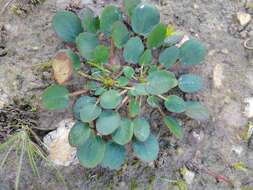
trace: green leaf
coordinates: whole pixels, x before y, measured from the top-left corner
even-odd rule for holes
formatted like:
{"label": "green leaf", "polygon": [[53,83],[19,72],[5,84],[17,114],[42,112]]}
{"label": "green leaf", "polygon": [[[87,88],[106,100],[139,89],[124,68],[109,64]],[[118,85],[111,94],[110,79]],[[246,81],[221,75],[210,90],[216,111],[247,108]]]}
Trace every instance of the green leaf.
{"label": "green leaf", "polygon": [[169,116],[165,116],[163,119],[163,120],[165,124],[170,130],[170,132],[174,135],[179,139],[182,139],[183,135],[183,129],[175,119]]}
{"label": "green leaf", "polygon": [[134,69],[132,67],[128,66],[124,66],[123,71],[124,75],[129,79],[133,78],[135,73]]}
{"label": "green leaf", "polygon": [[108,62],[109,55],[109,51],[108,47],[106,47],[103,45],[98,45],[94,50],[93,52],[93,56],[92,56],[94,60],[94,62],[100,65],[104,65],[103,64]]}
{"label": "green leaf", "polygon": [[147,41],[147,47],[151,49],[154,48],[158,48],[163,42],[166,36],[166,31],[167,27],[163,24],[159,24],[155,26],[152,31],[148,34]]}
{"label": "green leaf", "polygon": [[207,120],[209,118],[209,114],[208,109],[198,102],[188,101],[190,102],[186,102],[187,104],[186,110],[185,114],[189,117],[193,119],[200,120],[200,121],[205,120]]}
{"label": "green leaf", "polygon": [[101,162],[102,167],[108,167],[110,169],[115,170],[113,169],[118,170],[124,162],[125,158],[125,152],[126,152],[124,147],[115,143],[111,141],[110,141],[106,143],[106,148],[104,156],[102,163]]}
{"label": "green leaf", "polygon": [[83,31],[79,17],[73,13],[69,11],[60,11],[56,13],[53,18],[52,23],[53,28],[58,36],[65,42],[70,43],[74,43],[76,38],[80,32],[81,33]]}
{"label": "green leaf", "polygon": [[133,85],[133,90],[132,88],[129,92],[131,96],[141,96],[148,95],[148,92],[146,90],[146,84],[138,83]]}
{"label": "green leaf", "polygon": [[148,162],[150,162],[156,160],[158,156],[159,150],[159,146],[158,142],[156,138],[153,134],[150,134],[150,135],[147,140],[143,142],[139,141],[136,139],[133,140],[133,145],[132,143],[134,153],[135,153],[137,157],[143,161]]}
{"label": "green leaf", "polygon": [[171,89],[177,86],[177,81],[173,73],[167,71],[161,70],[157,71],[155,71],[149,74],[147,78],[147,88],[146,86],[147,91],[151,94],[156,95],[162,94],[167,92]]}
{"label": "green leaf", "polygon": [[206,52],[205,48],[201,42],[197,40],[191,39],[187,41],[180,47],[180,58],[181,64],[186,65],[194,65],[201,64],[205,56]]}
{"label": "green leaf", "polygon": [[102,108],[107,109],[113,109],[117,107],[120,103],[122,99],[121,95],[115,90],[109,90],[105,92],[104,92],[100,98],[100,104]]}
{"label": "green leaf", "polygon": [[100,84],[98,82],[94,81],[87,81],[86,86],[85,84],[85,88],[91,91],[96,91],[100,86]]}
{"label": "green leaf", "polygon": [[69,141],[69,143],[72,147],[73,146],[77,147],[83,144],[89,137],[91,132],[90,127],[86,124],[80,122],[76,122],[74,126],[71,129],[69,133],[68,139]]}
{"label": "green leaf", "polygon": [[119,126],[121,121],[121,117],[120,117],[119,113],[111,111],[104,111],[100,116],[96,122],[96,128],[99,133],[103,135],[108,135],[113,133]]}
{"label": "green leaf", "polygon": [[166,48],[159,56],[159,63],[164,66],[164,67],[168,69],[169,68],[176,63],[177,59],[178,61],[180,51],[179,50],[176,46],[171,46],[173,47]]}
{"label": "green leaf", "polygon": [[128,85],[129,81],[129,79],[123,76],[122,76],[118,78],[117,77],[116,83],[118,86],[123,87]]}
{"label": "green leaf", "polygon": [[160,20],[160,15],[158,9],[148,4],[139,4],[133,11],[133,13],[131,19],[131,23],[133,31],[137,33],[145,36],[150,32],[151,32],[155,25],[159,24]]}
{"label": "green leaf", "polygon": [[101,113],[102,109],[98,106],[97,107],[96,103],[88,103],[84,105],[80,111],[80,115],[81,121],[86,122],[90,122],[96,119]]}
{"label": "green leaf", "polygon": [[95,49],[99,44],[99,42],[96,35],[92,33],[85,32],[80,34],[79,35],[76,39],[76,42],[77,48],[81,55],[82,56],[86,59],[88,60],[92,60],[93,58],[93,52]]}
{"label": "green leaf", "polygon": [[85,96],[80,96],[82,97],[78,98],[73,107],[73,112],[76,119],[80,120],[80,112],[83,107],[88,103],[94,103],[96,102],[96,98],[95,97]]}
{"label": "green leaf", "polygon": [[186,75],[181,75],[179,79],[178,80],[178,87],[184,92],[191,93],[199,91],[202,87],[203,85],[202,78],[200,76],[192,74],[184,74]]}
{"label": "green leaf", "polygon": [[138,101],[134,100],[136,99],[131,99],[128,105],[128,113],[130,117],[134,117],[138,115],[140,110]]}
{"label": "green leaf", "polygon": [[94,95],[97,96],[98,96],[104,93],[105,91],[106,93],[106,89],[102,87],[98,87],[100,88],[97,88]]}
{"label": "green leaf", "polygon": [[128,119],[127,118],[123,118],[120,123],[120,125],[118,129],[112,134],[112,138],[117,144],[124,145],[131,141],[131,140],[133,136],[133,126],[132,122]]}
{"label": "green leaf", "polygon": [[147,141],[145,140],[149,137],[150,133],[150,128],[149,124],[146,120],[145,118],[137,118],[133,121],[134,131],[134,136],[140,141]]}
{"label": "green leaf", "polygon": [[88,140],[83,144],[77,148],[77,157],[81,165],[87,168],[92,168],[96,166],[101,163],[104,157],[104,155],[106,147],[104,142],[101,137],[97,136],[96,136],[93,134],[91,134]]}
{"label": "green leaf", "polygon": [[153,64],[148,67],[150,67],[148,72],[149,74],[155,71],[158,71],[159,70],[157,65],[155,64]]}
{"label": "green leaf", "polygon": [[133,37],[129,39],[124,48],[123,53],[124,60],[129,63],[136,64],[139,60],[139,59],[142,54],[144,50],[144,46],[140,38],[138,37]]}
{"label": "green leaf", "polygon": [[127,13],[129,17],[131,17],[133,10],[141,1],[142,0],[124,0],[123,3],[124,9],[126,13]]}
{"label": "green leaf", "polygon": [[122,48],[124,44],[128,41],[129,37],[129,33],[127,28],[126,27],[121,21],[118,21],[113,24],[112,35],[112,37],[114,44],[117,48]]}
{"label": "green leaf", "polygon": [[147,103],[153,108],[159,108],[159,101],[157,97],[153,96],[149,96],[147,99]]}
{"label": "green leaf", "polygon": [[82,25],[83,27],[87,32],[94,33],[99,29],[99,18],[95,16],[93,11],[92,10],[87,8],[87,9],[84,10],[82,18]]}
{"label": "green leaf", "polygon": [[45,108],[49,110],[59,110],[63,109],[67,107],[69,103],[69,93],[67,89],[63,86],[57,85],[51,85],[50,87],[46,88],[42,94],[42,104],[44,107]]}
{"label": "green leaf", "polygon": [[145,50],[143,54],[141,56],[139,60],[139,64],[142,66],[144,66],[149,65],[152,61],[152,53],[150,49],[146,49],[148,50]]}
{"label": "green leaf", "polygon": [[113,27],[114,22],[121,20],[121,14],[117,7],[110,5],[104,8],[101,14],[100,21],[100,27],[101,31],[107,35],[111,34],[112,30],[112,25]]}
{"label": "green leaf", "polygon": [[76,71],[80,69],[81,68],[81,64],[80,61],[79,56],[70,49],[67,49],[67,55],[71,62],[74,70],[76,70]]}
{"label": "green leaf", "polygon": [[167,110],[175,113],[180,113],[184,112],[186,108],[186,104],[183,99],[175,95],[170,95],[164,103],[165,106]]}
{"label": "green leaf", "polygon": [[164,46],[167,47],[173,46],[180,42],[183,38],[183,35],[171,35],[173,36],[168,36],[164,41]]}

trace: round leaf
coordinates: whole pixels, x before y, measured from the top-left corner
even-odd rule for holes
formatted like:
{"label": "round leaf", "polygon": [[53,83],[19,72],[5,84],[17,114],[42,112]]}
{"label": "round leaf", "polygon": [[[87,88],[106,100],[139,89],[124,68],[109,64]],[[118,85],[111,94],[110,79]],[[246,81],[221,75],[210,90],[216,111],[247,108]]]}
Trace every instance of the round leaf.
{"label": "round leaf", "polygon": [[124,147],[113,142],[110,141],[106,143],[106,148],[104,156],[102,163],[101,162],[102,167],[108,167],[108,168],[113,170],[114,168],[115,170],[119,169],[124,162],[125,158],[125,149]]}
{"label": "round leaf", "polygon": [[120,103],[122,99],[121,95],[115,90],[111,90],[104,92],[100,98],[100,104],[102,108],[107,109],[113,109],[117,107]]}
{"label": "round leaf", "polygon": [[81,22],[78,16],[73,13],[69,11],[58,11],[53,18],[52,23],[53,28],[58,36],[65,42],[72,43],[74,43],[76,38],[78,35],[78,34],[82,32],[82,29]]}
{"label": "round leaf", "polygon": [[131,23],[133,31],[139,34],[146,36],[154,27],[156,25],[160,22],[160,15],[158,9],[148,4],[139,4],[133,11],[133,13],[131,19]]}
{"label": "round leaf", "polygon": [[186,104],[183,99],[175,95],[170,95],[164,103],[165,106],[167,110],[175,113],[180,113],[184,112],[186,108]]}
{"label": "round leaf", "polygon": [[144,50],[144,47],[142,42],[140,38],[138,37],[131,37],[126,44],[124,49],[123,52],[123,56],[126,62],[136,64],[139,60],[139,59],[142,54]]}
{"label": "round leaf", "polygon": [[147,140],[143,142],[139,141],[136,139],[133,140],[133,145],[132,143],[134,153],[135,153],[137,157],[143,161],[148,162],[150,162],[156,160],[158,156],[159,150],[159,146],[158,142],[156,138],[153,134],[150,134],[150,135]]}
{"label": "round leaf", "polygon": [[166,36],[166,29],[167,29],[165,25],[163,24],[158,24],[158,26],[157,24],[149,34],[147,38],[147,47],[151,49],[154,48],[158,48],[163,42]]}
{"label": "round leaf", "polygon": [[67,107],[69,103],[69,93],[67,89],[63,86],[57,85],[51,85],[50,87],[46,88],[42,95],[42,103],[45,108],[49,110],[59,110],[63,109]]}
{"label": "round leaf", "polygon": [[145,66],[151,63],[152,61],[152,53],[150,49],[146,49],[148,50],[145,50],[143,54],[141,56],[139,60],[139,63],[141,66]]}
{"label": "round leaf", "polygon": [[82,97],[78,98],[73,107],[73,111],[75,118],[80,120],[80,112],[83,107],[87,104],[90,103],[94,103],[96,102],[96,98],[94,97],[84,96],[80,96]]}
{"label": "round leaf", "polygon": [[121,120],[119,128],[112,134],[112,138],[117,144],[124,145],[131,141],[133,134],[133,126],[129,119],[125,118]]}
{"label": "round leaf", "polygon": [[112,30],[113,23],[119,20],[121,20],[121,14],[117,7],[110,5],[104,8],[100,18],[100,28],[102,32],[106,34],[106,35],[111,34]]}
{"label": "round leaf", "polygon": [[123,3],[124,9],[128,15],[130,17],[131,17],[133,10],[141,1],[142,0],[124,0]]}
{"label": "round leaf", "polygon": [[117,78],[116,82],[118,86],[123,87],[128,85],[129,81],[129,79],[123,76],[122,76],[118,78]]}
{"label": "round leaf", "polygon": [[71,146],[75,146],[76,147],[81,145],[89,138],[91,131],[88,125],[89,124],[80,123],[82,122],[77,122],[71,129],[69,133],[68,139]]}
{"label": "round leaf", "polygon": [[173,47],[166,48],[159,56],[159,63],[165,67],[165,68],[169,68],[176,63],[176,62],[179,57],[179,53],[180,53],[179,49],[175,46],[171,46]]}
{"label": "round leaf", "polygon": [[205,120],[209,118],[209,113],[207,108],[202,105],[198,102],[194,102],[190,101],[191,102],[186,102],[187,104],[186,110],[185,114],[189,117],[193,119],[200,120]]}
{"label": "round leaf", "polygon": [[199,91],[201,89],[203,85],[202,78],[200,76],[192,74],[184,74],[186,75],[181,75],[178,81],[178,85],[181,91],[182,90],[184,92],[191,93]]}
{"label": "round leaf", "polygon": [[83,27],[87,32],[94,33],[99,29],[99,21],[98,17],[95,17],[94,12],[90,9],[85,9],[83,13],[82,20],[82,25]]}
{"label": "round leaf", "polygon": [[128,78],[130,79],[133,78],[133,77],[135,73],[134,69],[132,67],[128,66],[124,66],[123,71],[124,75]]}
{"label": "round leaf", "polygon": [[147,78],[147,88],[146,86],[147,91],[151,94],[156,95],[162,94],[168,92],[168,91],[176,86],[177,86],[177,81],[173,73],[167,71],[161,70],[157,71],[155,71],[149,74]]}
{"label": "round leaf", "polygon": [[119,113],[110,111],[106,111],[102,113],[96,122],[96,128],[99,133],[103,135],[108,135],[112,133],[119,127],[121,119]]}
{"label": "round leaf", "polygon": [[106,47],[102,45],[98,45],[94,50],[93,52],[93,56],[94,62],[101,65],[108,62],[109,54],[109,49]]}
{"label": "round leaf", "polygon": [[183,37],[183,35],[171,35],[173,36],[168,36],[164,41],[164,45],[165,47],[169,47],[175,45],[181,41]]}
{"label": "round leaf", "polygon": [[133,121],[134,133],[135,137],[140,141],[144,141],[149,137],[150,133],[150,128],[149,124],[146,120],[145,118],[137,118]]}
{"label": "round leaf", "polygon": [[166,115],[163,119],[164,122],[166,126],[170,129],[171,133],[177,137],[179,139],[181,139],[183,136],[183,130],[181,126],[179,124],[174,118],[167,116]]}
{"label": "round leaf", "polygon": [[128,113],[130,117],[134,117],[138,115],[140,111],[140,109],[138,101],[134,100],[136,99],[131,99],[128,105]]}
{"label": "round leaf", "polygon": [[114,43],[117,48],[122,48],[124,44],[128,41],[129,37],[129,33],[127,28],[126,27],[121,21],[118,21],[113,24],[112,34],[112,38]]}
{"label": "round leaf", "polygon": [[148,95],[148,92],[146,90],[146,84],[136,83],[138,84],[134,84],[133,86],[133,90],[132,88],[129,92],[131,96],[141,96]]}
{"label": "round leaf", "polygon": [[81,121],[86,122],[90,122],[94,120],[100,115],[102,110],[101,109],[101,108],[94,103],[88,103],[84,105],[80,111],[80,115]]}
{"label": "round leaf", "polygon": [[82,56],[85,58],[89,60],[93,59],[93,52],[95,49],[99,44],[99,42],[96,35],[92,33],[85,32],[80,34],[79,35],[76,39],[76,42],[77,48],[81,55]]}
{"label": "round leaf", "polygon": [[98,136],[93,135],[95,134],[91,134],[91,135],[87,141],[83,144],[77,148],[77,157],[81,165],[87,168],[92,168],[96,166],[101,163],[104,157],[105,149],[105,144],[103,140]]}
{"label": "round leaf", "polygon": [[158,101],[157,97],[153,96],[149,96],[147,99],[147,103],[152,107],[155,108],[159,108],[159,99]]}
{"label": "round leaf", "polygon": [[70,49],[67,49],[67,55],[70,60],[72,64],[73,69],[75,70],[79,70],[81,68],[81,64],[80,61],[79,56]]}
{"label": "round leaf", "polygon": [[206,51],[205,48],[201,42],[197,40],[191,39],[187,41],[180,47],[180,60],[183,65],[195,65],[199,64],[203,61],[205,54]]}

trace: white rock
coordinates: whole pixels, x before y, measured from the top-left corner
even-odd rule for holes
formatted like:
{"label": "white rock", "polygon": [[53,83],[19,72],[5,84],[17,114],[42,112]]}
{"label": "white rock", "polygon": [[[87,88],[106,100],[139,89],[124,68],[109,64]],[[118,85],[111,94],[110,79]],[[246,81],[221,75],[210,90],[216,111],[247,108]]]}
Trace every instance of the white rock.
{"label": "white rock", "polygon": [[246,103],[246,105],[244,111],[244,115],[249,118],[253,117],[253,97],[249,97],[249,98],[244,99],[244,103]]}
{"label": "white rock", "polygon": [[231,151],[235,153],[239,156],[240,156],[243,151],[243,147],[238,145],[232,145]]}
{"label": "white rock", "polygon": [[77,164],[78,162],[76,156],[76,148],[75,148],[71,146],[70,145],[68,141],[68,135],[70,130],[73,126],[75,122],[71,119],[65,119],[63,120],[57,124],[57,129],[51,132],[44,137],[43,140],[48,149],[49,155],[49,159],[54,163],[57,165],[67,166]]}
{"label": "white rock", "polygon": [[4,108],[4,106],[8,104],[10,101],[10,100],[7,94],[6,94],[2,92],[1,93],[1,88],[0,90],[0,109]]}
{"label": "white rock", "polygon": [[225,78],[223,72],[223,68],[221,64],[217,64],[214,68],[213,73],[213,83],[215,88],[221,88],[222,86],[222,82],[224,79]]}
{"label": "white rock", "polygon": [[247,13],[241,12],[239,12],[235,15],[237,16],[237,20],[238,20],[241,26],[245,26],[246,25],[250,22],[251,18],[251,15]]}
{"label": "white rock", "polygon": [[195,176],[195,173],[191,171],[187,170],[186,170],[184,175],[183,176],[183,177],[185,181],[188,185],[192,184],[193,181]]}

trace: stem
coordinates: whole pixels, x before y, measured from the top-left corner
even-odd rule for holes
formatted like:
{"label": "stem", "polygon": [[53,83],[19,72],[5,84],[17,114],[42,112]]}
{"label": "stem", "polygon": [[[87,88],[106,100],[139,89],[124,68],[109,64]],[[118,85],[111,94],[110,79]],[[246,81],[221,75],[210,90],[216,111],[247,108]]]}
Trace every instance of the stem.
{"label": "stem", "polygon": [[129,90],[126,89],[124,90],[119,93],[121,96],[127,92]]}
{"label": "stem", "polygon": [[161,95],[157,95],[158,97],[166,101],[167,99],[167,98]]}
{"label": "stem", "polygon": [[110,71],[95,63],[90,61],[86,62],[88,64],[91,66],[95,67],[100,70],[104,72],[111,73],[111,71]]}
{"label": "stem", "polygon": [[115,87],[128,90],[132,90],[134,88],[132,87],[122,87],[116,84],[114,84]]}
{"label": "stem", "polygon": [[78,71],[77,73],[82,76],[90,80],[94,80],[99,82],[103,82],[103,80],[101,79],[96,78],[89,75],[81,71]]}
{"label": "stem", "polygon": [[122,101],[118,107],[116,109],[117,112],[128,100],[129,98],[127,95]]}
{"label": "stem", "polygon": [[114,53],[114,44],[112,38],[111,40],[111,44],[109,58],[109,65],[112,66],[113,65]]}
{"label": "stem", "polygon": [[80,90],[75,92],[70,93],[69,96],[73,97],[74,96],[80,95],[85,93],[89,90],[85,89],[84,90]]}
{"label": "stem", "polygon": [[164,118],[165,114],[159,106],[158,108],[157,108],[160,113]]}

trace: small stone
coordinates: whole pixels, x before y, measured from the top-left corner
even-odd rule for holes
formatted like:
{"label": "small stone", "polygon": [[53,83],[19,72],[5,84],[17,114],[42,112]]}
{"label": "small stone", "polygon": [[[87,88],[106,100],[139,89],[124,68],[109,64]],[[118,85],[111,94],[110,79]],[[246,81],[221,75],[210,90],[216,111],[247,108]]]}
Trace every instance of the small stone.
{"label": "small stone", "polygon": [[235,153],[239,156],[240,156],[243,150],[243,147],[241,146],[236,145],[232,145],[231,151]]}
{"label": "small stone", "polygon": [[244,111],[244,115],[249,118],[253,117],[253,97],[249,97],[249,98],[244,99],[244,103],[246,103],[246,105]]}
{"label": "small stone", "polygon": [[221,64],[217,64],[214,68],[213,73],[213,83],[215,88],[221,88],[222,86],[222,82],[224,79],[225,78],[223,72],[223,68]]}
{"label": "small stone", "polygon": [[220,51],[222,52],[220,53],[227,54],[229,53],[228,49],[224,48]]}
{"label": "small stone", "polygon": [[2,94],[0,89],[0,109],[3,109],[5,105],[7,105],[10,101],[10,100],[7,94],[3,93]]}
{"label": "small stone", "polygon": [[187,169],[185,169],[183,176],[183,177],[185,181],[188,185],[192,184],[193,180],[194,180],[195,174],[194,172],[190,171]]}
{"label": "small stone", "polygon": [[68,135],[70,130],[73,126],[75,122],[71,119],[65,119],[63,120],[57,124],[57,129],[51,132],[44,137],[43,140],[48,149],[49,154],[49,158],[54,164],[59,165],[66,166],[73,165],[78,163],[76,156],[76,148],[75,148],[71,146],[70,145],[68,141]]}
{"label": "small stone", "polygon": [[249,23],[251,19],[251,15],[247,13],[241,12],[239,12],[235,15],[237,16],[237,20],[238,20],[241,26],[245,26]]}
{"label": "small stone", "polygon": [[199,5],[197,4],[193,4],[193,8],[195,9],[199,9]]}

